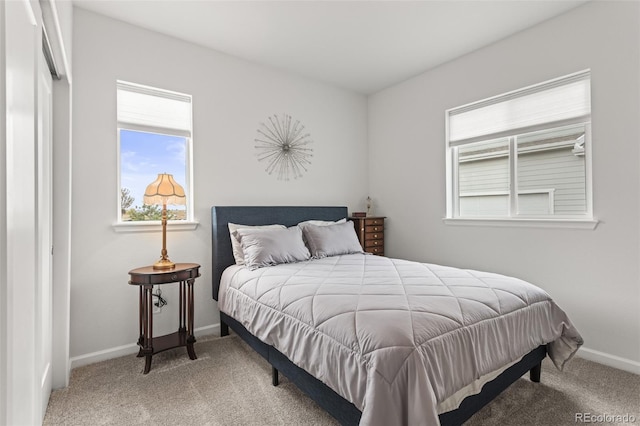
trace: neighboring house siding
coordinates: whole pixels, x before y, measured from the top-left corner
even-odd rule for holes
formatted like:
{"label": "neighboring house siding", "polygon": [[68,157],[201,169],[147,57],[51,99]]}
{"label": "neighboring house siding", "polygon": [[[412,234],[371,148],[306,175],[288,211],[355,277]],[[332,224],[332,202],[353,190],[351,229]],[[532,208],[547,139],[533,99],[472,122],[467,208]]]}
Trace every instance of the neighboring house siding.
{"label": "neighboring house siding", "polygon": [[460,212],[461,216],[503,216],[507,214],[509,203],[509,171],[508,156],[495,158],[461,162],[459,166],[459,178]]}
{"label": "neighboring house siding", "polygon": [[[520,214],[578,214],[586,212],[585,169],[584,156],[575,156],[570,147],[522,154],[518,159],[518,189],[520,193]],[[507,157],[502,157],[460,162],[459,170],[460,215],[465,216],[483,216],[504,215],[508,212],[509,168]]]}
{"label": "neighboring house siding", "polygon": [[577,156],[573,154],[571,148],[565,148],[520,155],[518,159],[518,187],[519,191],[534,189],[555,189],[554,198],[554,214],[580,214],[586,211],[585,163],[584,156]]}
{"label": "neighboring house siding", "polygon": [[471,193],[501,192],[509,190],[509,166],[507,157],[500,157],[498,158],[486,159],[474,161],[462,162],[459,169],[459,187],[461,196]]}

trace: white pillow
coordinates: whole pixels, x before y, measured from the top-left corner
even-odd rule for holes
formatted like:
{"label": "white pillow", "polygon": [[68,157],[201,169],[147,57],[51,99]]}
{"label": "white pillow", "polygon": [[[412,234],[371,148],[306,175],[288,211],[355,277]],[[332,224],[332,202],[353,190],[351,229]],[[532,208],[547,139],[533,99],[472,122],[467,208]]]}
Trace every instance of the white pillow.
{"label": "white pillow", "polygon": [[258,229],[281,228],[279,229],[287,228],[283,225],[276,224],[270,225],[266,225],[254,226],[231,223],[228,223],[228,227],[230,235],[232,245],[233,253],[234,258],[237,265],[244,265],[244,254],[241,246],[239,237],[235,234],[238,229]]}
{"label": "white pillow", "polygon": [[244,265],[250,269],[256,269],[261,267],[270,266],[282,263],[289,263],[307,260],[310,258],[310,254],[302,239],[302,231],[297,225],[289,228],[255,229],[242,228],[235,231],[239,237],[244,255]]}
{"label": "white pillow", "polygon": [[354,228],[352,220],[347,222],[333,225],[319,226],[311,224],[305,224],[301,226],[309,249],[313,258],[320,258],[344,254],[359,253],[363,253],[363,251]]}

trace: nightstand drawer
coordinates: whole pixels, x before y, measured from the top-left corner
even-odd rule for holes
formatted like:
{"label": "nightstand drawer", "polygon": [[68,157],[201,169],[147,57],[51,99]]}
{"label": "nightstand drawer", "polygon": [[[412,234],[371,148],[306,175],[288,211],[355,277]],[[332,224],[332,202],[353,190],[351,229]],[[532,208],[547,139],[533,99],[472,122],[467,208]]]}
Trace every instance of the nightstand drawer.
{"label": "nightstand drawer", "polygon": [[384,233],[379,231],[377,232],[375,232],[365,233],[365,241],[370,240],[379,239],[383,239],[384,237]]}
{"label": "nightstand drawer", "polygon": [[384,248],[382,247],[371,247],[364,250],[367,252],[382,256],[384,255]]}
{"label": "nightstand drawer", "polygon": [[382,232],[384,228],[382,225],[370,225],[372,226],[367,225],[366,227],[365,225],[365,231],[366,233],[377,232]]}
{"label": "nightstand drawer", "polygon": [[384,221],[384,218],[373,218],[371,219],[365,219],[365,226],[379,225],[383,225]]}
{"label": "nightstand drawer", "polygon": [[382,239],[378,239],[374,240],[365,240],[365,249],[367,249],[371,247],[378,247],[382,248],[384,245],[384,240]]}

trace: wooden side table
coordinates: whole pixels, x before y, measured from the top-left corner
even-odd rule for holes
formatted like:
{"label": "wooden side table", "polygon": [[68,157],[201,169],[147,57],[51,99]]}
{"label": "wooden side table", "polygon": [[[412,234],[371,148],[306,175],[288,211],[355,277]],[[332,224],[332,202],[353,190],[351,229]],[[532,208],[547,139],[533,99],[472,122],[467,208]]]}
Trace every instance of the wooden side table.
{"label": "wooden side table", "polygon": [[[177,263],[172,270],[156,270],[151,266],[142,267],[129,271],[130,279],[129,284],[139,286],[139,338],[137,343],[140,347],[138,357],[145,357],[144,375],[149,372],[153,355],[166,350],[178,347],[186,346],[189,357],[193,360],[197,358],[193,346],[196,341],[194,334],[194,300],[193,285],[196,278],[200,276],[199,269],[201,265],[193,263]],[[162,336],[153,337],[153,301],[152,286],[180,282],[179,295],[179,328],[177,332]]]}
{"label": "wooden side table", "polygon": [[349,217],[349,220],[352,220],[361,245],[364,251],[367,252],[383,256],[384,254],[384,222],[386,217],[376,216],[369,216],[365,217]]}

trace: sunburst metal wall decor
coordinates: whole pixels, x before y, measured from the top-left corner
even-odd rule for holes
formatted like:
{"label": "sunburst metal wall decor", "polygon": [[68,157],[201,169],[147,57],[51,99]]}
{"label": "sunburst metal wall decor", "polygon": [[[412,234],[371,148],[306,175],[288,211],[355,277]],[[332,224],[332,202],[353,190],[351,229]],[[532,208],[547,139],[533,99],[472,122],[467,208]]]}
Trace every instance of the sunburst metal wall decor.
{"label": "sunburst metal wall decor", "polygon": [[265,171],[272,175],[275,171],[278,180],[290,181],[290,174],[295,179],[302,177],[303,172],[308,172],[307,166],[311,164],[310,159],[313,155],[313,149],[308,146],[313,142],[309,133],[304,133],[305,127],[297,120],[293,121],[291,116],[285,114],[281,116],[275,115],[268,117],[268,121],[261,123],[257,131],[256,145],[258,161],[263,161],[267,163]]}

